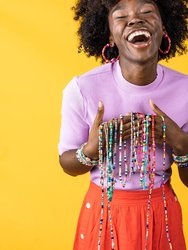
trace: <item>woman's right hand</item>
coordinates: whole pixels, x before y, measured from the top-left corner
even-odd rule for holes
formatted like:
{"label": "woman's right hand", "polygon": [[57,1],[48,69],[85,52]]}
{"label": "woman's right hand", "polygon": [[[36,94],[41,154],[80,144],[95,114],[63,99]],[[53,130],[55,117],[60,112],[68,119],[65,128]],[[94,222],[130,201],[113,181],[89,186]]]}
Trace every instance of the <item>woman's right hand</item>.
{"label": "woman's right hand", "polygon": [[[99,157],[98,149],[99,133],[99,128],[101,124],[103,121],[104,110],[104,106],[102,102],[100,101],[99,101],[97,114],[96,115],[94,122],[90,131],[87,144],[85,145],[83,149],[83,153],[88,157],[93,160],[97,160]],[[127,140],[130,139],[131,135],[131,115],[127,114],[129,115],[123,116],[123,140]],[[110,124],[110,122],[113,122],[114,124],[114,119],[111,120],[107,123]],[[118,119],[118,127],[120,124],[120,119]],[[119,140],[119,132],[118,134],[118,142]],[[137,125],[136,124],[136,129],[138,129]],[[137,119],[134,121],[137,122],[138,116]]]}
{"label": "woman's right hand", "polygon": [[88,157],[93,160],[97,160],[99,157],[98,150],[99,132],[99,128],[101,124],[103,121],[104,110],[104,106],[102,102],[100,101],[99,100],[98,107],[98,108],[96,116],[90,131],[87,144],[85,145],[83,149],[83,153]]}

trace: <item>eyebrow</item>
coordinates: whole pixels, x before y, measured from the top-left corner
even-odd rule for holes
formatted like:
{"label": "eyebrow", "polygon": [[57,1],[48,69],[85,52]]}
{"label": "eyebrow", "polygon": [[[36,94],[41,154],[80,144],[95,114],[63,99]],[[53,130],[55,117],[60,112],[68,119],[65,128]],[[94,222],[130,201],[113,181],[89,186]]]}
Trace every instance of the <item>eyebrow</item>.
{"label": "eyebrow", "polygon": [[126,4],[124,3],[120,3],[120,1],[117,5],[116,4],[114,8],[112,8],[112,13],[116,11],[117,10],[121,10],[125,8]]}
{"label": "eyebrow", "polygon": [[[117,10],[121,10],[125,8],[126,7],[126,3],[119,3],[121,2],[117,3],[114,7],[113,9],[112,7],[112,13],[116,11]],[[141,0],[141,3],[145,3],[154,4],[155,6],[155,2],[152,0]]]}

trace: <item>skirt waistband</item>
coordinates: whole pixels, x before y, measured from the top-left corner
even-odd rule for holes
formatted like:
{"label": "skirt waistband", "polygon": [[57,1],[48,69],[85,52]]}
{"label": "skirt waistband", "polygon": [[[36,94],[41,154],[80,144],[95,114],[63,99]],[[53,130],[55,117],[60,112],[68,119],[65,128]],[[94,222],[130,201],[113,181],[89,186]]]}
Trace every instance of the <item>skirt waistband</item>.
{"label": "skirt waistband", "polygon": [[[134,191],[120,190],[115,189],[113,193],[113,196],[112,203],[125,201],[127,203],[144,203],[148,201],[149,191],[150,190],[138,190]],[[97,200],[101,201],[99,197],[101,196],[102,190],[101,192],[101,187],[97,185],[91,181],[90,184],[89,189],[87,193],[92,199],[96,201]],[[159,188],[153,189],[151,197],[152,200],[158,202],[156,201],[160,201],[160,203],[163,199],[163,188],[161,187]],[[164,186],[165,193],[166,199],[171,198],[176,198],[175,192],[174,191],[171,185],[169,180]],[[106,192],[106,188],[105,191],[105,199],[107,199]]]}

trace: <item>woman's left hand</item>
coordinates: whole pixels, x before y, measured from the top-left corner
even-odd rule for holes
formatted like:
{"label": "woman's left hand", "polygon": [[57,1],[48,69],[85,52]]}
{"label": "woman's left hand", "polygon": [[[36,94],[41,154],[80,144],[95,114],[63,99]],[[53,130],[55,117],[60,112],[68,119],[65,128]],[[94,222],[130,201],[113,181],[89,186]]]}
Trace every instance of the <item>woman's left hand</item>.
{"label": "woman's left hand", "polygon": [[173,120],[169,117],[151,100],[150,101],[150,106],[154,113],[156,114],[155,119],[155,137],[156,143],[162,144],[163,140],[163,134],[162,127],[163,121],[161,116],[163,116],[166,126],[166,142],[173,150],[175,154],[183,155],[188,153],[188,136]]}

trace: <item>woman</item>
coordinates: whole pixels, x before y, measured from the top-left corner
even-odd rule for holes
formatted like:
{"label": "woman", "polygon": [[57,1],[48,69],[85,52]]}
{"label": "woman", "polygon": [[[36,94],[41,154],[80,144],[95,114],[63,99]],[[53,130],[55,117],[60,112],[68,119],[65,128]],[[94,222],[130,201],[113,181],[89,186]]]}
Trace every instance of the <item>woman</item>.
{"label": "woman", "polygon": [[[161,0],[156,1],[148,0],[123,0],[119,1],[107,0],[80,0],[77,4],[75,10],[75,19],[80,21],[80,28],[78,33],[80,37],[80,50],[84,50],[88,56],[93,56],[109,63],[99,67],[81,76],[73,78],[64,90],[62,112],[63,119],[62,123],[59,146],[60,163],[66,173],[73,176],[79,175],[91,171],[91,184],[84,200],[79,219],[74,245],[74,250],[89,249],[115,249],[122,250],[165,249],[182,250],[186,249],[182,226],[181,208],[176,196],[170,185],[171,167],[173,161],[177,162],[180,177],[183,183],[188,187],[188,114],[187,110],[188,104],[188,77],[158,64],[159,60],[174,57],[176,52],[185,53],[184,41],[188,38],[187,20],[188,14],[187,1]],[[139,174],[135,173],[132,178],[127,180],[126,186],[122,187],[116,169],[115,171],[116,183],[110,210],[112,215],[108,214],[108,202],[105,197],[102,225],[100,230],[101,202],[100,173],[98,164],[99,154],[98,132],[102,122],[109,122],[123,114],[123,138],[129,141],[131,136],[131,112],[138,112],[144,114],[155,114],[155,125],[154,129],[156,144],[156,170],[149,216],[149,224],[146,223],[147,215],[148,190],[143,190],[139,184]],[[166,164],[164,170],[162,143],[163,139],[162,122],[166,123]]]}

